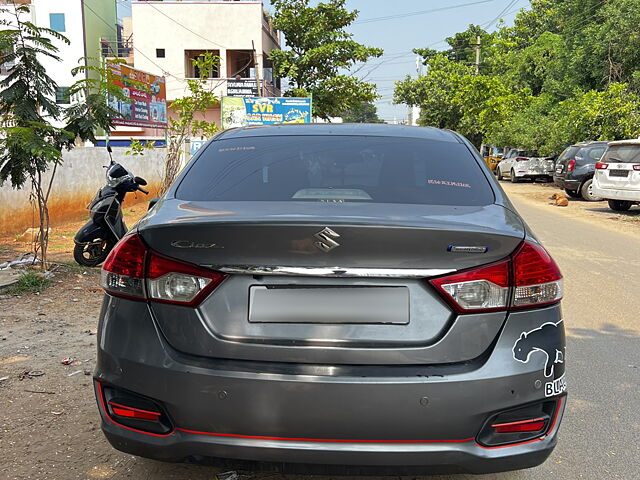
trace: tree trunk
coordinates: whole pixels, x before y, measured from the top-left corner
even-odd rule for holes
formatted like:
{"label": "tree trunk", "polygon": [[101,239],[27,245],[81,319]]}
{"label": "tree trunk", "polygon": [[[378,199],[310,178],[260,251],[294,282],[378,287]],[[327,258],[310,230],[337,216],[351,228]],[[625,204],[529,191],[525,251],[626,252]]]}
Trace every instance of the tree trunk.
{"label": "tree trunk", "polygon": [[180,170],[182,154],[182,150],[186,136],[186,134],[182,133],[169,140],[164,172],[162,182],[160,189],[159,195],[164,195],[177,176]]}
{"label": "tree trunk", "polygon": [[[37,236],[34,240],[34,259],[40,256],[42,263],[42,268],[46,271],[48,266],[47,259],[48,238],[50,221],[47,202],[49,192],[45,193],[42,187],[42,172],[38,172],[31,176],[32,187],[35,197],[37,203],[39,224]],[[55,170],[51,174],[55,174]],[[52,177],[51,182],[54,181]],[[50,186],[48,190],[50,191]]]}

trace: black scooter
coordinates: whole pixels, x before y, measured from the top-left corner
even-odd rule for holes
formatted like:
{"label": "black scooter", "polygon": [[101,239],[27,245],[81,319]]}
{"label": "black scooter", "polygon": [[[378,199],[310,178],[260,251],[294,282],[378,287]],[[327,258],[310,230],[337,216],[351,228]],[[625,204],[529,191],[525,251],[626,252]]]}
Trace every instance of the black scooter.
{"label": "black scooter", "polygon": [[107,145],[110,161],[106,174],[107,185],[99,190],[92,201],[88,206],[91,220],[78,231],[74,238],[75,245],[73,254],[76,262],[83,266],[92,267],[96,266],[103,262],[119,239],[126,234],[127,228],[124,222],[121,205],[127,193],[139,191],[145,194],[150,193],[140,187],[148,184],[143,178],[135,176],[113,160],[111,147]]}

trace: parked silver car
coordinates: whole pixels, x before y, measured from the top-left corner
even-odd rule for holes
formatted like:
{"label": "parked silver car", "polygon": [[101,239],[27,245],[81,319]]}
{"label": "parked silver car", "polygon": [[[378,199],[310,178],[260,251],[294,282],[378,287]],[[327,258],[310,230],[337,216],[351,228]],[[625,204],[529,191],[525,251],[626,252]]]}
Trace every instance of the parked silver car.
{"label": "parked silver car", "polygon": [[496,173],[499,181],[507,177],[514,183],[524,179],[552,181],[555,168],[555,164],[552,157],[541,157],[532,152],[519,149],[511,149],[500,163],[496,166]]}
{"label": "parked silver car", "polygon": [[526,468],[542,463],[555,447],[566,398],[564,322],[560,306],[563,279],[556,264],[523,222],[472,145],[457,133],[435,129],[382,125],[298,125],[228,129],[202,147],[166,194],[111,252],[102,269],[102,284],[106,292],[100,317],[95,388],[104,433],[115,448],[132,454],[173,461],[214,457],[292,464],[363,466],[379,471],[463,471],[476,473]]}

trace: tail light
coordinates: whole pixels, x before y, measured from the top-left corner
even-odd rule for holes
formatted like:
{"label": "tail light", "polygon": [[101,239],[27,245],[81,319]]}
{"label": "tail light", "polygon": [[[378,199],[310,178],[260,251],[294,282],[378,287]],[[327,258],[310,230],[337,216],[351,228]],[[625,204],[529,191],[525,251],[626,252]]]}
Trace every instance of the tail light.
{"label": "tail light", "polygon": [[514,293],[512,301],[512,307],[523,307],[553,303],[561,299],[563,294],[562,275],[557,265],[543,247],[537,244],[525,242],[513,257],[512,261],[514,278]]}
{"label": "tail light", "polygon": [[554,303],[562,299],[563,291],[562,275],[556,264],[543,247],[535,243],[524,242],[513,255],[503,261],[430,280],[430,282],[449,304],[460,314],[479,312],[498,311],[539,306]]}
{"label": "tail light", "polygon": [[607,169],[609,165],[609,164],[598,161],[595,166],[596,169]]}
{"label": "tail light", "polygon": [[640,171],[640,164],[637,164],[633,165],[633,170],[638,171]]}
{"label": "tail light", "polygon": [[528,161],[529,159],[530,158],[522,157],[516,157],[515,160],[518,161]]}
{"label": "tail light", "polygon": [[576,162],[574,159],[569,159],[567,163],[567,171],[570,172],[574,170]]}
{"label": "tail light", "polygon": [[148,249],[138,235],[129,235],[117,244],[106,259],[101,272],[101,283],[103,288],[111,294],[139,300],[146,300],[192,306],[196,306],[226,278],[224,274],[163,256]]}
{"label": "tail light", "polygon": [[124,238],[114,248],[107,257],[103,265],[101,273],[101,284],[104,289],[112,294],[132,298],[145,298],[144,279],[144,272],[147,248],[138,235],[132,235]]}
{"label": "tail light", "polygon": [[458,312],[491,311],[504,309],[508,306],[510,286],[510,270],[509,261],[504,261],[499,263],[437,279],[430,281],[439,290]]}

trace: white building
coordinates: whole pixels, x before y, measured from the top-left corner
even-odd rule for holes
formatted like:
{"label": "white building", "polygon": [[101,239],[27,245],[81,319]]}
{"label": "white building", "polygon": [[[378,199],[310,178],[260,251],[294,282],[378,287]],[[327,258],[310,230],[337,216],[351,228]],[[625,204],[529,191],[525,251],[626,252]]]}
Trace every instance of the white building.
{"label": "white building", "polygon": [[[100,58],[100,38],[109,35],[115,35],[116,27],[116,0],[15,0],[16,4],[30,6],[30,16],[29,20],[39,27],[46,27],[61,33],[69,40],[69,45],[60,40],[53,39],[53,43],[59,50],[60,61],[41,55],[40,60],[51,78],[57,83],[56,102],[62,105],[68,105],[70,100],[65,90],[82,77],[82,75],[73,76],[71,70],[84,62],[83,58],[87,57]],[[0,6],[10,11],[0,14],[0,19],[15,25],[15,18],[11,1],[5,0],[0,0]],[[0,75],[6,75],[13,65],[2,64],[0,68]],[[97,60],[89,60],[89,64],[98,64]]]}
{"label": "white building", "polygon": [[408,125],[417,126],[419,117],[420,117],[421,109],[419,106],[409,106],[408,109],[408,122],[407,120]]}
{"label": "white building", "polygon": [[[211,52],[221,58],[219,68],[209,74],[210,83],[218,97],[226,96],[229,80],[241,79],[248,80],[247,85],[260,78],[260,94],[267,96],[280,96],[279,81],[273,79],[268,55],[271,50],[280,48],[280,35],[273,28],[261,1],[205,1],[142,1],[132,2],[132,21],[134,60],[134,68],[153,74],[166,76],[167,103],[183,96],[186,91],[186,79],[199,77],[199,73],[193,68],[192,60],[205,52]],[[216,106],[207,113],[206,119],[220,124],[220,107]],[[129,131],[133,135],[149,134],[158,136],[159,132]]]}

